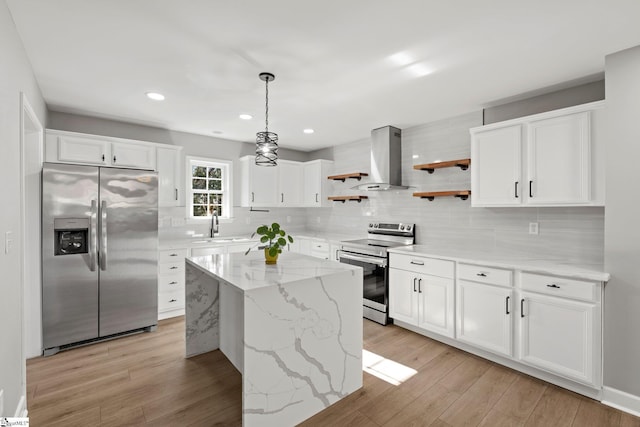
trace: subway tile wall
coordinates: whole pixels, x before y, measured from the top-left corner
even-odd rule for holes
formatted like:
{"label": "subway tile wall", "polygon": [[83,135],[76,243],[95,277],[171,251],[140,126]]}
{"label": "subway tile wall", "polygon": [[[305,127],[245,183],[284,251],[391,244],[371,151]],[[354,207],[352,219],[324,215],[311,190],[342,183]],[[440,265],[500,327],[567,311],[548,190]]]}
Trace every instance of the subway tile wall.
{"label": "subway tile wall", "polygon": [[[412,165],[470,157],[469,128],[482,125],[482,115],[480,111],[402,130],[402,184],[414,187],[407,190],[379,192],[366,192],[350,189],[360,182],[353,180],[332,183],[332,195],[344,195],[359,194],[369,196],[368,200],[361,202],[334,203],[333,208],[307,209],[307,229],[318,231],[331,230],[335,232],[356,233],[365,229],[370,221],[416,223],[416,242],[438,248],[464,248],[482,251],[496,250],[588,264],[602,264],[604,241],[604,207],[512,208],[471,208],[469,200],[464,201],[454,198],[439,198],[431,201],[412,197],[412,192],[470,189],[470,170],[462,171],[458,168],[437,169],[433,174],[412,169]],[[335,174],[370,171],[369,138],[333,148]],[[539,223],[539,235],[529,235],[529,225],[532,221]]]}

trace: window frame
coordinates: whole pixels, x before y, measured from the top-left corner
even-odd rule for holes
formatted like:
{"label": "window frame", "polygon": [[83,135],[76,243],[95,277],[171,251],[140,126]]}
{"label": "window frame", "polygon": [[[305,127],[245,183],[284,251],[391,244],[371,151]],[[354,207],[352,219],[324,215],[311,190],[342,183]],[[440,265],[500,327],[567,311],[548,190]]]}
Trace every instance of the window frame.
{"label": "window frame", "polygon": [[[192,187],[192,166],[216,167],[222,170],[221,176],[222,186],[221,194],[223,195],[222,211],[224,215],[218,218],[223,222],[231,222],[233,218],[233,162],[228,160],[219,159],[197,156],[185,156],[185,196],[186,218],[188,222],[200,222],[211,221],[211,215],[203,216],[193,216],[193,201],[194,191]],[[209,190],[207,188],[207,195]]]}

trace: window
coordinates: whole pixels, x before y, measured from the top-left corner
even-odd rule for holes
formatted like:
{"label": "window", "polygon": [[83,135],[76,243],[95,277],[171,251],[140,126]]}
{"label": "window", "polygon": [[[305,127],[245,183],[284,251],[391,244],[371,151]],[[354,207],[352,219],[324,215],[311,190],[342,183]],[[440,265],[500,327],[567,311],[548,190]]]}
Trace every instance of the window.
{"label": "window", "polygon": [[205,218],[212,215],[215,210],[220,218],[231,218],[232,201],[231,200],[231,161],[191,157],[187,157],[187,193],[188,201],[187,205],[189,218]]}

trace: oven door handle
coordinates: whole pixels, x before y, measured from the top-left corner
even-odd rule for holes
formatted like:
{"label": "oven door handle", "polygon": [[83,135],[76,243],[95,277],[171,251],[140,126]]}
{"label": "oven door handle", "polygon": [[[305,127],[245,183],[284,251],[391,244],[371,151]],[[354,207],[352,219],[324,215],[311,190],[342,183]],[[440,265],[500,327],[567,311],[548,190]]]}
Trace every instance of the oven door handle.
{"label": "oven door handle", "polygon": [[367,257],[354,255],[342,252],[338,255],[340,259],[345,259],[363,262],[377,265],[381,267],[387,267],[387,259],[381,258]]}

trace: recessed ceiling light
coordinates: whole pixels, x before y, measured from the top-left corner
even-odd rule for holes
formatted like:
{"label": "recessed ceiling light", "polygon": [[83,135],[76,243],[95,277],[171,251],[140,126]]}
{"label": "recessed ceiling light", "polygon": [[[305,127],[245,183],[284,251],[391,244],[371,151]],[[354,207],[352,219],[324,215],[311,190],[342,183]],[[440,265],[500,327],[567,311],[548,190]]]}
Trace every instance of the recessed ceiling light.
{"label": "recessed ceiling light", "polygon": [[147,92],[146,95],[149,98],[156,101],[163,101],[165,98],[165,96],[159,93],[155,92]]}
{"label": "recessed ceiling light", "polygon": [[314,132],[314,130],[309,128],[305,129],[302,131],[306,134],[313,134]]}
{"label": "recessed ceiling light", "polygon": [[240,114],[239,117],[240,119],[245,120],[250,120],[254,117],[252,115],[246,114]]}

